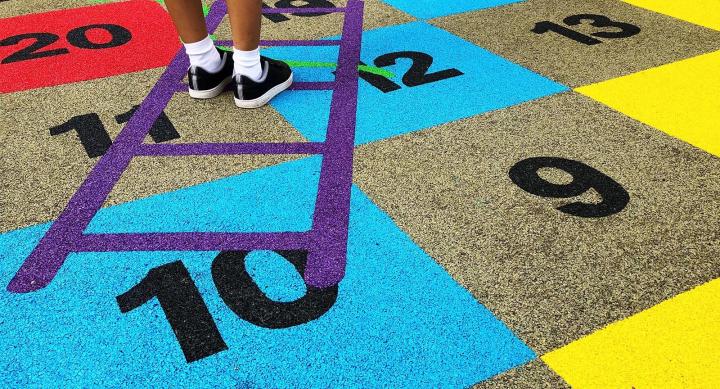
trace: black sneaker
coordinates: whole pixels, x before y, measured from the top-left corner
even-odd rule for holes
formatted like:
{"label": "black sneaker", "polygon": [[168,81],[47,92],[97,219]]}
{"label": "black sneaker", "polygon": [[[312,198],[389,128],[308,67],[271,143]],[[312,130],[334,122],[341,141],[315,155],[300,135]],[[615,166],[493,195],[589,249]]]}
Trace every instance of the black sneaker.
{"label": "black sneaker", "polygon": [[235,77],[234,100],[236,105],[241,108],[257,108],[266,104],[274,97],[281,92],[289,88],[293,81],[293,75],[291,69],[286,63],[261,56],[261,63],[263,70],[262,76],[259,81],[255,81],[245,76],[239,75]]}
{"label": "black sneaker", "polygon": [[199,67],[190,67],[188,71],[189,95],[194,98],[205,99],[216,97],[224,91],[226,86],[232,82],[234,65],[232,57],[232,53],[218,49],[222,63],[221,69],[215,73],[211,73]]}

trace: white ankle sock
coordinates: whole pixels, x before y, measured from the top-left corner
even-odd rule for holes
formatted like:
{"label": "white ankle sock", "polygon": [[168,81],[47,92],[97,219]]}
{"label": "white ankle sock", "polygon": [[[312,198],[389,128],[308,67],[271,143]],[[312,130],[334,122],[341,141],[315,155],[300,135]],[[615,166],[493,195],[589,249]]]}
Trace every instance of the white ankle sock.
{"label": "white ankle sock", "polygon": [[202,40],[197,42],[184,44],[185,50],[189,58],[191,66],[199,67],[211,73],[214,73],[220,70],[222,66],[221,58],[211,38],[208,36]]}
{"label": "white ankle sock", "polygon": [[234,70],[235,74],[243,75],[255,81],[259,81],[262,75],[263,71],[260,61],[260,56],[259,49],[248,51],[244,51],[234,48],[233,52]]}

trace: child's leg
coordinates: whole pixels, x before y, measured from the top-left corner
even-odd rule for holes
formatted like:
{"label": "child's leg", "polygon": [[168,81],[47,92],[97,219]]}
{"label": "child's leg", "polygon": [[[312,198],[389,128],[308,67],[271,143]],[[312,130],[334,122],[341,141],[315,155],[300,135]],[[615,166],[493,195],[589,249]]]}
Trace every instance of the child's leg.
{"label": "child's leg", "polygon": [[226,0],[231,25],[234,47],[239,50],[246,51],[257,49],[260,40],[262,0]]}
{"label": "child's leg", "polygon": [[220,56],[207,32],[202,6],[201,0],[166,0],[165,3],[180,37],[184,44],[186,52],[189,57],[191,66],[198,67],[212,73],[219,71],[222,65]]}
{"label": "child's leg", "polygon": [[260,61],[260,56],[258,47],[260,39],[262,3],[262,0],[226,0],[227,3],[232,32],[234,48],[233,60],[236,74],[242,75],[254,80],[260,80],[263,71]]}
{"label": "child's leg", "polygon": [[201,0],[165,0],[169,11],[189,57],[191,66],[188,71],[189,95],[195,98],[210,98],[219,95],[227,85],[234,82],[235,86],[233,90],[235,104],[242,108],[256,108],[266,104],[277,94],[290,87],[293,79],[290,67],[286,63],[259,56],[259,50],[262,4],[262,0],[217,0],[227,2],[234,44],[233,54],[218,51],[207,33],[203,16]]}
{"label": "child's leg", "polygon": [[208,35],[203,14],[202,4],[201,0],[166,0],[165,3],[179,35],[183,43],[194,43],[203,40]]}

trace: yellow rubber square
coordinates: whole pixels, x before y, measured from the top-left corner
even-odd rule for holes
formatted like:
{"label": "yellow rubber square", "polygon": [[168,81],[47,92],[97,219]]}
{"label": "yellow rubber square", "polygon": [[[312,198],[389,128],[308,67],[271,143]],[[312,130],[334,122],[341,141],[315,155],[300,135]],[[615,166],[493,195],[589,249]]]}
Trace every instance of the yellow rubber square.
{"label": "yellow rubber square", "polygon": [[716,279],[624,320],[612,324],[603,329],[543,356],[542,359],[574,388],[720,388],[720,304],[720,279]]}
{"label": "yellow rubber square", "polygon": [[720,157],[720,51],[714,52],[614,79],[578,88],[576,91],[603,103],[637,120],[647,124],[715,155]]}
{"label": "yellow rubber square", "polygon": [[623,0],[626,2],[633,5],[671,16],[693,23],[713,29],[720,30],[720,1],[716,0],[684,0],[680,1],[676,0]]}

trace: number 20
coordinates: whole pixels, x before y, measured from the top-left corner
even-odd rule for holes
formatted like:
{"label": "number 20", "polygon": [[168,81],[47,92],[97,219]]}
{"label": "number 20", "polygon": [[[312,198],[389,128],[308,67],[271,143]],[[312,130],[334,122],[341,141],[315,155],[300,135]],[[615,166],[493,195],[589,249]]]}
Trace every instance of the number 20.
{"label": "number 20", "polygon": [[[132,38],[130,31],[121,26],[113,24],[94,24],[75,28],[68,32],[66,38],[69,43],[77,48],[88,49],[101,49],[120,46],[130,41]],[[5,64],[33,59],[60,55],[69,53],[68,48],[61,48],[42,51],[37,51],[52,44],[59,40],[59,36],[51,33],[36,32],[38,33],[28,33],[11,36],[0,41],[0,46],[10,46],[15,45],[24,40],[34,39],[35,42],[3,59],[0,63]],[[102,29],[111,34],[111,40],[106,43],[99,43],[91,42],[87,36],[87,31],[93,29]]]}

